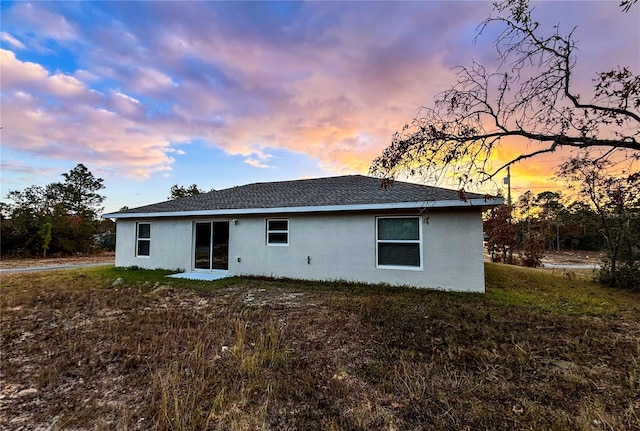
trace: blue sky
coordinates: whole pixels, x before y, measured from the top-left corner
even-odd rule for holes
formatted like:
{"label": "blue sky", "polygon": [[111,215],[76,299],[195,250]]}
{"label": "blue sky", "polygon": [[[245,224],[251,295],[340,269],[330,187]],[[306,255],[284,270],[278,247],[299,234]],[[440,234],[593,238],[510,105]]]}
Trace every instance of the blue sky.
{"label": "blue sky", "polygon": [[[393,133],[413,118],[419,108],[453,83],[452,66],[469,64],[472,59],[488,64],[494,61],[491,33],[473,43],[477,25],[491,13],[491,2],[203,2],[106,2],[3,2],[0,7],[2,88],[1,93],[1,193],[60,180],[60,175],[81,162],[105,181],[106,211],[114,211],[125,205],[132,207],[166,199],[173,184],[219,189],[252,182],[360,173],[366,173],[372,160],[387,146]],[[535,2],[536,14],[546,23],[578,28],[576,35],[579,46],[577,71],[586,86],[597,71],[626,64],[636,73],[640,72],[640,7],[624,15],[613,1],[549,2]],[[551,173],[543,161],[514,169],[522,187],[548,182]]]}

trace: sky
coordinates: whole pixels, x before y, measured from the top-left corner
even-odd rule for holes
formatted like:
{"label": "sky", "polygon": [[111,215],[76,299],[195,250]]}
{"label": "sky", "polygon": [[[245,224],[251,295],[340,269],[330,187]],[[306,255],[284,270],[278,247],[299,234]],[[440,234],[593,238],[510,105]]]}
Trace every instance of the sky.
{"label": "sky", "polygon": [[[480,22],[492,13],[490,1],[356,2],[219,2],[191,1],[11,2],[0,2],[0,133],[1,193],[63,180],[61,174],[83,162],[96,177],[104,178],[105,212],[167,200],[171,186],[196,184],[203,189],[221,189],[246,183],[366,173],[371,163],[391,141],[392,134],[411,121],[421,106],[431,106],[435,95],[455,84],[454,66],[470,64],[474,60],[489,66],[496,64],[493,28],[474,41]],[[577,81],[588,92],[596,73],[620,65],[640,74],[640,6],[625,15],[614,1],[534,1],[534,16],[547,25],[574,28],[578,44]],[[540,192],[556,186],[552,179],[556,154],[516,165],[512,170],[513,190]],[[496,158],[497,163],[515,151],[507,148]]]}

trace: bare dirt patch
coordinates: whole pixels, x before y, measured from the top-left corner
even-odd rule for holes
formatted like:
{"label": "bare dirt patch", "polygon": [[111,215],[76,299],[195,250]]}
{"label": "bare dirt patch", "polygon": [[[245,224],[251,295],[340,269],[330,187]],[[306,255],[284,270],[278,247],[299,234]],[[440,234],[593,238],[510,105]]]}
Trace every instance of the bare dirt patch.
{"label": "bare dirt patch", "polygon": [[28,259],[13,259],[2,258],[0,261],[0,269],[7,269],[26,268],[41,267],[74,265],[100,263],[111,263],[115,262],[115,252],[104,252],[96,254],[83,256],[63,257],[34,258]]}
{"label": "bare dirt patch", "polygon": [[590,265],[600,264],[603,256],[602,252],[594,251],[547,251],[544,258],[542,260],[543,264],[567,264]]}

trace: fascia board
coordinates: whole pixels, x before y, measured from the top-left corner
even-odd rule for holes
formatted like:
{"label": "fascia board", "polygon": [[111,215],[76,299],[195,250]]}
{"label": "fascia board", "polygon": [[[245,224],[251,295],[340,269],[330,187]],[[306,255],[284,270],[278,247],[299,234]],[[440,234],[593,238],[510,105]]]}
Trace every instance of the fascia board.
{"label": "fascia board", "polygon": [[313,206],[291,207],[227,209],[185,211],[163,212],[119,213],[104,214],[102,218],[113,218],[117,219],[136,218],[181,217],[231,216],[262,214],[293,213],[341,212],[352,211],[362,211],[412,209],[445,208],[480,207],[492,207],[504,203],[502,198],[488,199],[449,200],[373,204]]}

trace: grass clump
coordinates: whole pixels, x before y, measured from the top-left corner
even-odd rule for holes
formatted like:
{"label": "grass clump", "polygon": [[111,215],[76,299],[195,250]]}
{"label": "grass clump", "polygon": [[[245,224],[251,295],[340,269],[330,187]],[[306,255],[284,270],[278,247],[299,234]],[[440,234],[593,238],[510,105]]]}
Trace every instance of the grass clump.
{"label": "grass clump", "polygon": [[109,268],[20,274],[3,277],[0,301],[3,402],[0,424],[3,428],[174,430],[335,430],[404,429],[634,430],[640,428],[640,314],[637,294],[604,288],[584,278],[488,263],[486,295],[351,284],[241,278],[204,282],[164,278],[167,272]]}

